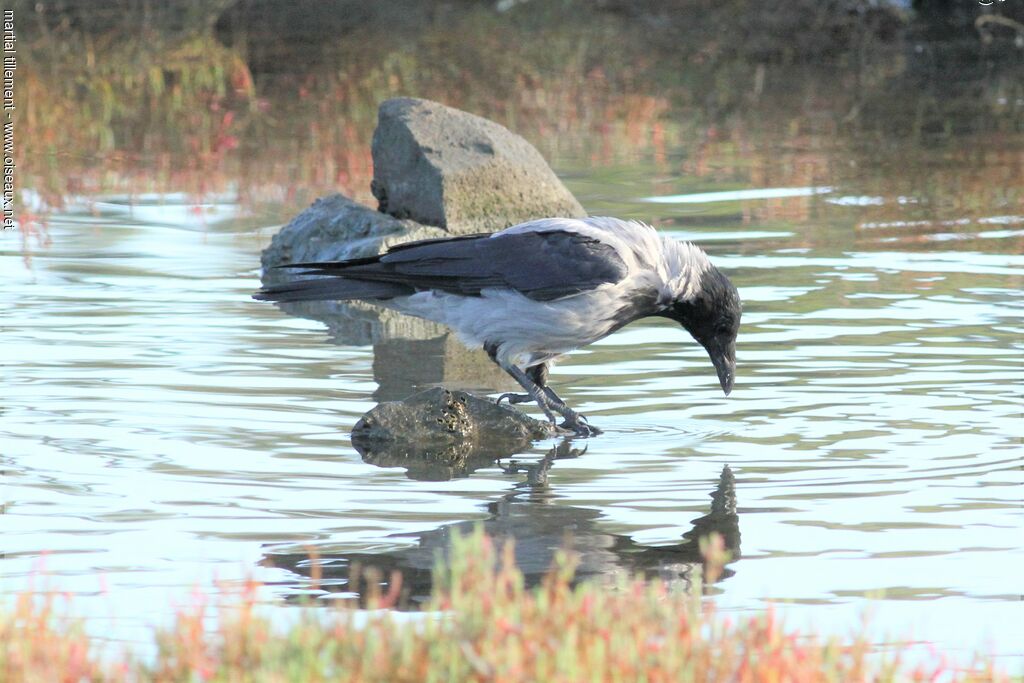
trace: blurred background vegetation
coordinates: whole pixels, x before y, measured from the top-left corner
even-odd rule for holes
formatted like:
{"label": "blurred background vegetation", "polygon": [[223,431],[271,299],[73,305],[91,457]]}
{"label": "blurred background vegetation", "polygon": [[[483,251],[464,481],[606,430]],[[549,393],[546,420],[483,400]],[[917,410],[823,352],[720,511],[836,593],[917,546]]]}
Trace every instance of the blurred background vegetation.
{"label": "blurred background vegetation", "polygon": [[[282,215],[331,190],[369,202],[370,140],[379,101],[397,95],[427,97],[492,118],[531,139],[561,172],[578,165],[609,167],[636,160],[697,178],[710,174],[739,186],[808,185],[840,181],[869,158],[872,168],[884,168],[880,191],[928,196],[931,185],[949,191],[951,180],[930,177],[957,165],[931,170],[925,160],[947,145],[968,172],[951,184],[965,189],[956,214],[1021,181],[1021,133],[1024,128],[1024,2],[916,1],[912,4],[864,0],[352,0],[176,0],[11,0],[19,39],[18,120],[20,186],[32,190],[31,208],[43,216],[71,199],[104,193],[183,192],[200,199],[229,192],[255,211],[276,205]],[[890,187],[905,166],[908,187]]]}

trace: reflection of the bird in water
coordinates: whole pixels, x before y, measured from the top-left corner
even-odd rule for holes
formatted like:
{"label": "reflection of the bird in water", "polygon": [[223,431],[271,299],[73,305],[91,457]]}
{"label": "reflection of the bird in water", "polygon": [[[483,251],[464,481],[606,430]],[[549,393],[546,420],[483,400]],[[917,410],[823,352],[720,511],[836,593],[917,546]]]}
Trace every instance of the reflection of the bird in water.
{"label": "reflection of the bird in water", "polygon": [[[307,549],[267,549],[262,565],[288,569],[302,578],[299,582],[303,594],[343,593],[365,604],[366,597],[379,591],[387,593],[399,574],[401,583],[399,607],[413,608],[426,601],[430,594],[432,569],[438,556],[448,552],[453,533],[469,534],[478,525],[499,543],[504,539],[513,540],[515,560],[529,587],[536,585],[553,565],[557,551],[567,548],[578,557],[577,580],[625,571],[689,584],[703,566],[699,539],[713,532],[720,534],[733,560],[741,554],[733,474],[726,465],[713,492],[710,513],[693,521],[693,527],[678,544],[654,547],[637,544],[627,536],[612,534],[602,530],[600,510],[558,504],[547,484],[548,470],[555,460],[580,455],[565,442],[537,463],[514,463],[505,470],[509,473],[525,471],[528,478],[499,500],[488,505],[489,518],[480,522],[459,522],[418,534],[417,545],[383,553],[327,553],[311,556]],[[718,578],[727,578],[735,572],[726,568]]]}

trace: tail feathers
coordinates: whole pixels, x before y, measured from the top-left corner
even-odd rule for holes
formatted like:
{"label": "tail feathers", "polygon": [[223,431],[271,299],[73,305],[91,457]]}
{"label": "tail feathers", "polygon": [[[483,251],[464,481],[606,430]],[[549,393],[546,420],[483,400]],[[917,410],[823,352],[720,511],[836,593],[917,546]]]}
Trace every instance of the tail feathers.
{"label": "tail feathers", "polygon": [[409,286],[393,283],[364,281],[337,277],[296,280],[262,288],[253,295],[255,300],[282,302],[317,301],[332,301],[370,299],[385,299],[413,294],[414,290]]}
{"label": "tail feathers", "polygon": [[352,266],[363,265],[380,262],[381,255],[374,255],[374,256],[350,259],[338,261],[304,262],[281,264],[272,267],[276,269],[298,269],[307,271],[309,273],[323,273],[336,272],[341,269]]}

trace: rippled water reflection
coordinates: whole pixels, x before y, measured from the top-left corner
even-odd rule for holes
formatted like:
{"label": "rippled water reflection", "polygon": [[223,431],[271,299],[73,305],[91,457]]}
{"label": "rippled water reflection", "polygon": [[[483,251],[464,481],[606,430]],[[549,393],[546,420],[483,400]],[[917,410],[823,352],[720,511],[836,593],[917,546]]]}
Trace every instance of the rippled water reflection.
{"label": "rippled water reflection", "polygon": [[[577,169],[571,187],[594,212],[648,217],[681,238],[700,240],[736,282],[745,301],[736,391],[723,398],[704,352],[674,326],[661,321],[640,322],[564,361],[552,375],[560,394],[607,431],[579,453],[551,460],[544,492],[523,489],[526,473],[489,460],[427,473],[367,464],[350,445],[348,430],[374,402],[435,380],[421,372],[453,352],[447,342],[377,349],[330,344],[320,323],[291,317],[248,298],[258,283],[258,254],[276,228],[242,215],[228,197],[197,211],[178,198],[146,198],[133,209],[119,197],[53,218],[49,244],[26,264],[16,235],[2,234],[4,403],[0,433],[5,490],[3,575],[6,589],[22,588],[42,559],[54,585],[78,593],[95,632],[134,640],[193,585],[254,574],[269,583],[268,597],[312,592],[304,559],[313,548],[339,577],[352,558],[410,565],[452,524],[477,519],[512,530],[535,565],[569,528],[597,564],[640,566],[652,546],[683,546],[693,520],[708,514],[724,465],[734,473],[742,556],[715,590],[725,608],[748,609],[783,600],[788,618],[841,633],[854,625],[869,605],[883,631],[963,652],[982,646],[1009,657],[1021,654],[1021,479],[1024,256],[1020,255],[1023,219],[1012,204],[960,222],[923,219],[916,204],[855,185],[789,194],[707,195],[691,203],[671,181],[646,182],[650,170],[640,165],[609,180]],[[467,372],[446,379],[449,386],[489,386],[494,378]],[[552,440],[515,455],[520,462],[539,462],[559,444]],[[879,200],[891,208],[884,222],[875,218]],[[767,202],[779,203],[770,217],[760,213]]]}

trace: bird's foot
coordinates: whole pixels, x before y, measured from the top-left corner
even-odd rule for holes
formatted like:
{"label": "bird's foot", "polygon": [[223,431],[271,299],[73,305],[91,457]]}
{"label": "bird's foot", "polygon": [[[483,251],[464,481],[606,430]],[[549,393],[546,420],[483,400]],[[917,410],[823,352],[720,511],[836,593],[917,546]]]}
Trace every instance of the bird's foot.
{"label": "bird's foot", "polygon": [[504,399],[511,405],[534,402],[533,397],[528,394],[505,393],[496,398],[496,404],[500,405]]}
{"label": "bird's foot", "polygon": [[583,437],[595,436],[602,433],[602,430],[589,424],[586,417],[577,413],[573,413],[566,416],[566,420],[559,426],[561,429],[573,432],[576,436]]}

